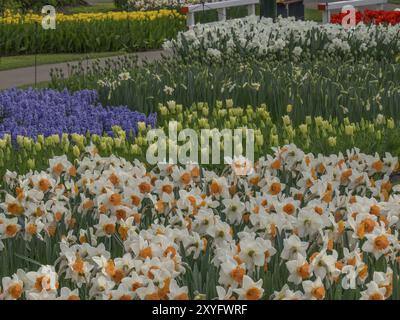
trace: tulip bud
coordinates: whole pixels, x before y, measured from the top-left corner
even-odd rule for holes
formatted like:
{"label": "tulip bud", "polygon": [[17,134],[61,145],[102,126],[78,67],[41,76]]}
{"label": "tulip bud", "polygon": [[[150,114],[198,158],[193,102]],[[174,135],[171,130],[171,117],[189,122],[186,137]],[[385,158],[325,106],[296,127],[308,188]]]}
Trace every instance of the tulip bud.
{"label": "tulip bud", "polygon": [[141,121],[137,123],[138,131],[141,133],[146,131],[147,127],[146,128],[146,123]]}
{"label": "tulip bud", "polygon": [[300,132],[304,135],[306,135],[308,131],[308,129],[307,124],[301,124],[299,127]]}
{"label": "tulip bud", "polygon": [[77,158],[80,156],[80,151],[79,147],[75,145],[74,147],[73,145],[73,149],[72,151],[74,156]]}
{"label": "tulip bud", "polygon": [[23,141],[24,137],[20,135],[18,135],[16,139],[17,143],[20,147],[23,147]]}
{"label": "tulip bud", "polygon": [[374,133],[375,131],[375,124],[371,123],[370,123],[367,128],[368,132],[370,133]]}
{"label": "tulip bud", "polygon": [[136,144],[132,144],[131,147],[131,153],[136,156],[142,155],[141,154],[141,148]]}
{"label": "tulip bud", "polygon": [[63,133],[62,136],[61,140],[63,145],[69,142],[69,135],[65,133]]}
{"label": "tulip bud", "polygon": [[28,150],[30,150],[32,145],[32,139],[31,139],[28,137],[24,137],[23,142],[24,148]]}
{"label": "tulip bud", "polygon": [[218,111],[218,116],[222,118],[226,117],[227,115],[227,109],[221,109],[219,110]]}
{"label": "tulip bud", "polygon": [[314,118],[316,126],[319,127],[321,127],[323,123],[323,118],[319,116]]}
{"label": "tulip bud", "polygon": [[276,135],[272,134],[271,137],[271,145],[274,146],[278,146],[279,144],[279,139],[278,135]]}
{"label": "tulip bud", "polygon": [[102,141],[99,146],[101,151],[105,151],[107,148],[107,144],[103,141]]}
{"label": "tulip bud", "polygon": [[42,135],[38,135],[37,138],[37,142],[43,145],[44,143],[44,136]]}
{"label": "tulip bud", "polygon": [[352,125],[346,125],[345,128],[345,134],[349,136],[353,136],[354,134],[354,126]]}
{"label": "tulip bud", "polygon": [[282,117],[283,121],[283,122],[285,125],[289,125],[291,124],[291,120],[289,116],[287,115],[286,115]]}
{"label": "tulip bud", "polygon": [[380,114],[378,114],[376,119],[376,123],[379,125],[383,124],[385,122],[385,118],[384,115]]}
{"label": "tulip bud", "polygon": [[233,100],[231,99],[226,99],[226,108],[230,109],[231,108],[233,107]]}
{"label": "tulip bud", "polygon": [[381,130],[377,130],[376,134],[376,138],[377,140],[381,140],[382,136]]}
{"label": "tulip bud", "polygon": [[116,148],[120,148],[122,143],[121,139],[120,138],[116,138],[115,137],[114,142]]}
{"label": "tulip bud", "polygon": [[256,135],[255,138],[256,145],[261,147],[262,145],[263,147],[264,143],[263,136],[261,135]]}
{"label": "tulip bud", "polygon": [[35,143],[35,148],[37,152],[40,152],[42,149],[42,145],[38,142]]}
{"label": "tulip bud", "polygon": [[176,107],[176,102],[174,101],[167,101],[167,105],[169,109],[172,113],[175,113]]}
{"label": "tulip bud", "polygon": [[52,142],[55,146],[56,145],[60,143],[60,139],[59,135],[55,134],[51,136],[52,138]]}
{"label": "tulip bud", "polygon": [[391,118],[390,117],[387,121],[387,127],[390,129],[394,129],[395,125],[395,123],[393,119]]}
{"label": "tulip bud", "polygon": [[[63,149],[64,153],[68,153],[69,148],[70,144],[68,141],[67,144],[66,142],[63,146]],[[40,147],[40,144],[39,145]]]}
{"label": "tulip bud", "polygon": [[330,137],[329,136],[328,141],[329,146],[333,147],[336,146],[337,142],[337,141],[336,137]]}
{"label": "tulip bud", "polygon": [[291,113],[293,109],[293,105],[292,104],[288,104],[287,107],[287,113]]}
{"label": "tulip bud", "polygon": [[159,109],[161,115],[163,116],[167,116],[168,114],[168,108],[164,106],[161,106]]}
{"label": "tulip bud", "polygon": [[33,170],[35,167],[35,160],[33,159],[28,159],[27,161],[27,165],[30,170]]}
{"label": "tulip bud", "polygon": [[146,140],[142,137],[138,137],[134,140],[136,140],[136,143],[140,146],[145,146],[146,144]]}

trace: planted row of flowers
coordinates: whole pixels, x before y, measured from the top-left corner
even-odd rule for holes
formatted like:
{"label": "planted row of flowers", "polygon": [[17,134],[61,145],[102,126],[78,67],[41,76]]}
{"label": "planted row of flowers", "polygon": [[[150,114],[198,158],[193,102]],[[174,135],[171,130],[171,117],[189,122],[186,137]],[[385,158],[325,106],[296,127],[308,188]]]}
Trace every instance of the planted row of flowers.
{"label": "planted row of flowers", "polygon": [[[51,90],[36,91],[11,90],[0,93],[0,113],[3,119],[0,125],[0,172],[13,171],[24,173],[29,170],[46,168],[50,158],[64,154],[72,162],[80,157],[86,146],[94,144],[102,156],[114,155],[123,157],[128,160],[140,159],[144,161],[151,141],[146,140],[148,130],[155,127],[162,128],[168,136],[170,122],[176,121],[178,133],[183,129],[188,128],[194,129],[200,135],[201,129],[231,129],[244,128],[253,129],[255,134],[255,156],[260,157],[271,152],[271,148],[284,144],[294,143],[307,152],[327,154],[341,152],[357,146],[361,151],[370,153],[377,152],[381,154],[388,152],[398,155],[400,151],[398,121],[380,114],[374,119],[354,122],[347,118],[342,119],[306,116],[301,122],[296,123],[293,119],[294,106],[289,104],[284,107],[286,113],[279,119],[274,119],[267,105],[241,107],[235,106],[233,100],[218,101],[213,109],[206,103],[197,103],[187,107],[172,101],[158,106],[157,112],[148,116],[130,110],[125,107],[103,107],[97,103],[95,92],[87,90],[72,94],[66,91],[58,93]],[[200,153],[211,153],[211,150],[199,150]],[[181,148],[181,144],[177,143],[172,147]],[[221,146],[221,160],[225,149]]]}
{"label": "planted row of flowers", "polygon": [[0,92],[0,137],[9,134],[14,142],[20,136],[36,139],[40,135],[47,137],[52,135],[73,134],[87,135],[86,133],[100,135],[113,135],[112,128],[117,125],[124,130],[127,136],[134,137],[138,131],[138,122],[142,122],[152,127],[156,126],[156,115],[151,113],[148,117],[141,113],[130,110],[126,107],[104,107],[97,102],[98,98],[95,91],[87,90],[71,93],[67,91],[59,92],[52,90],[24,90],[13,89]]}
{"label": "planted row of flowers", "polygon": [[2,287],[0,297],[6,299],[113,299],[121,300],[142,299],[309,299],[369,299],[378,300],[399,298],[398,234],[400,206],[399,187],[392,183],[390,177],[399,167],[398,159],[388,153],[383,157],[364,154],[353,148],[345,153],[326,156],[307,154],[293,145],[274,149],[274,154],[260,159],[249,176],[236,176],[234,170],[227,168],[222,176],[195,165],[181,166],[160,163],[151,171],[140,161],[130,162],[114,156],[105,158],[98,155],[95,146],[88,147],[85,156],[73,164],[64,157],[53,158],[47,170],[20,175],[8,172],[5,176],[6,185],[0,213],[1,261]]}
{"label": "planted row of flowers", "polygon": [[[265,61],[258,61],[250,57],[241,63],[211,64],[197,62],[194,54],[188,61],[177,60],[163,61],[143,66],[120,64],[114,68],[92,67],[89,72],[82,66],[71,71],[71,76],[66,78],[61,74],[54,73],[51,86],[59,91],[66,87],[73,91],[89,87],[97,90],[102,104],[113,105],[127,105],[132,109],[147,113],[156,111],[159,103],[165,104],[172,99],[186,108],[197,102],[207,102],[211,111],[219,100],[233,99],[235,105],[244,107],[248,105],[255,106],[266,104],[273,120],[278,120],[286,114],[286,105],[293,105],[291,117],[296,124],[303,122],[306,115],[338,118],[342,120],[347,116],[351,121],[374,120],[380,114],[399,120],[400,82],[400,65],[394,62],[390,63],[373,61],[345,62],[336,59],[312,61],[305,59],[299,62],[289,61],[277,61],[269,58]],[[120,68],[126,69],[121,74]]]}
{"label": "planted row of flowers", "polygon": [[[400,11],[395,11],[373,10],[367,10],[367,9],[362,12],[357,11],[355,15],[356,21],[357,24],[361,23],[368,24],[386,24],[395,25],[400,23]],[[347,16],[349,12],[345,13],[339,13],[331,15],[331,23],[337,24],[341,24],[344,18]]]}
{"label": "planted row of flowers", "polygon": [[176,35],[178,31],[184,30],[185,24],[184,16],[173,10],[160,10],[159,11],[133,12],[84,13],[69,15],[65,15],[60,13],[56,15],[56,30],[46,30],[41,27],[43,16],[34,14],[23,15],[15,14],[8,14],[0,20],[0,54],[5,55],[11,55],[35,53],[75,53],[98,52],[126,50],[131,51],[159,48],[165,39],[170,39]]}
{"label": "planted row of flowers", "polygon": [[319,59],[327,59],[333,56],[339,57],[343,60],[351,59],[370,58],[381,60],[392,61],[397,57],[400,48],[399,25],[366,25],[360,24],[350,30],[336,24],[329,24],[319,25],[315,22],[295,20],[291,18],[278,18],[275,22],[271,19],[260,18],[254,16],[243,19],[228,20],[224,23],[197,25],[191,30],[179,33],[177,38],[165,43],[163,47],[186,59],[190,59],[194,54],[196,58],[209,62],[220,61],[228,61],[232,59],[247,59],[250,55],[262,59],[268,59],[272,57],[298,59],[308,58]]}
{"label": "planted row of flowers", "polygon": [[52,90],[26,90],[13,89],[0,92],[0,171],[2,175],[7,170],[17,170],[21,172],[33,169],[46,167],[50,158],[56,155],[66,154],[71,159],[76,159],[88,144],[93,143],[97,144],[102,151],[109,155],[113,152],[122,156],[135,155],[139,152],[132,152],[137,146],[133,145],[140,132],[156,126],[156,114],[145,115],[122,106],[104,107],[97,102],[97,95],[95,91],[87,90],[71,93],[67,91],[59,92]]}

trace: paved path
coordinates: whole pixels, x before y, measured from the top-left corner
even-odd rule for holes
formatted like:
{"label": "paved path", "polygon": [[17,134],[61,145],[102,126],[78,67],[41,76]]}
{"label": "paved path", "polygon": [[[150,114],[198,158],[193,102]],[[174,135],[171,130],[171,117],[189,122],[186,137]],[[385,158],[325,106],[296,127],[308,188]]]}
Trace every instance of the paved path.
{"label": "paved path", "polygon": [[[25,67],[27,68],[22,68],[3,71],[0,71],[0,89],[4,89],[27,85],[35,83],[35,67]],[[65,75],[69,74],[68,73],[68,64],[71,65],[77,62],[78,61],[73,62],[42,65],[37,67],[37,82],[43,82],[51,80],[50,75],[50,71],[55,68],[62,69]],[[138,56],[140,62],[145,60],[150,61],[160,59],[163,51],[150,51],[146,52],[142,52],[136,53]],[[88,60],[89,65],[94,61],[100,60],[102,64],[107,60],[114,59],[118,59],[118,55],[113,57]]]}

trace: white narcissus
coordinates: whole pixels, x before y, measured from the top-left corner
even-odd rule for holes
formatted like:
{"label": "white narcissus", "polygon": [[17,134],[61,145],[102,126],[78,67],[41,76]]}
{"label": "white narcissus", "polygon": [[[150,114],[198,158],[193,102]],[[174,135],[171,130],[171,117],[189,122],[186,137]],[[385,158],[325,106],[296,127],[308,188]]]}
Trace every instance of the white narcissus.
{"label": "white narcissus", "polygon": [[243,283],[241,288],[232,290],[238,294],[240,300],[260,300],[264,292],[264,289],[262,288],[263,280],[261,279],[256,282],[253,281],[249,276],[245,275],[243,279]]}
{"label": "white narcissus", "polygon": [[382,227],[378,228],[377,226],[371,234],[367,234],[366,237],[367,241],[363,243],[362,250],[365,252],[372,253],[376,259],[378,259],[383,255],[391,251],[392,249],[392,244],[398,241],[391,235],[386,232],[385,228]]}
{"label": "white narcissus", "polygon": [[291,260],[286,262],[286,266],[290,274],[288,278],[288,281],[293,283],[297,285],[301,283],[304,279],[305,280],[309,279],[312,275],[312,267],[307,261],[301,254],[297,254],[297,256],[295,260]]}
{"label": "white narcissus", "polygon": [[385,300],[386,288],[384,287],[379,287],[377,283],[374,281],[372,281],[365,286],[368,286],[366,290],[361,292],[361,296],[360,300]]}
{"label": "white narcissus", "polygon": [[[164,48],[177,52],[185,52],[186,55],[197,54],[200,49],[207,53],[220,51],[223,57],[227,58],[240,54],[247,53],[259,58],[264,58],[274,54],[287,54],[294,55],[296,59],[308,54],[315,50],[332,55],[340,54],[350,56],[362,49],[364,56],[375,55],[378,44],[377,39],[381,45],[388,46],[391,42],[398,50],[400,42],[396,37],[400,29],[399,24],[386,26],[382,25],[370,25],[358,24],[353,28],[347,29],[339,24],[328,24],[320,25],[312,21],[301,21],[290,18],[278,18],[275,22],[271,19],[260,19],[254,16],[250,16],[243,19],[234,19],[212,24],[199,24],[189,31],[180,33],[176,39],[164,42]],[[313,40],[311,35],[317,34],[325,39],[322,47],[317,49],[312,46]],[[209,54],[209,62],[215,58],[215,54]],[[288,52],[287,48],[294,48],[292,52]],[[203,58],[208,57],[204,53]]]}
{"label": "white narcissus", "polygon": [[[279,288],[272,287],[272,299],[331,299],[331,290],[362,289],[361,299],[386,299],[392,297],[394,273],[390,268],[377,272],[374,260],[385,259],[388,264],[396,263],[399,250],[397,226],[399,191],[388,184],[387,175],[393,166],[385,163],[396,161],[387,155],[383,161],[377,155],[368,157],[355,148],[344,155],[312,156],[291,145],[275,149],[275,154],[259,162],[249,177],[238,177],[229,166],[223,174],[194,166],[170,168],[162,166],[149,171],[137,160],[131,162],[115,157],[101,157],[87,150],[88,156],[75,162],[76,176],[70,175],[58,165],[63,159],[56,159],[46,172],[34,172],[10,178],[14,188],[7,186],[0,214],[0,240],[5,244],[0,257],[15,243],[29,245],[33,260],[43,263],[40,251],[55,259],[54,264],[41,266],[37,271],[21,270],[3,277],[0,299],[185,299],[190,298],[259,299],[264,297],[263,278],[279,276],[285,284]],[[376,191],[378,187],[388,190],[388,197],[382,198]],[[374,173],[374,182],[368,174],[370,166],[383,171]],[[57,181],[57,185],[36,182],[39,178]],[[155,210],[160,200],[165,205],[164,210]],[[59,282],[59,278],[68,280],[68,286]],[[282,174],[292,178],[292,182],[282,178]],[[209,281],[206,289],[203,281]],[[366,264],[365,259],[373,261]]]}

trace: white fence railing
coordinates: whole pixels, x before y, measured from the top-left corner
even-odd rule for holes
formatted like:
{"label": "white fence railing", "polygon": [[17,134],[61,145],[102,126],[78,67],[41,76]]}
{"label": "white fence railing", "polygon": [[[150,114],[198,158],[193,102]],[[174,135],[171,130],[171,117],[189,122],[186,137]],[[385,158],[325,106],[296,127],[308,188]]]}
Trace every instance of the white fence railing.
{"label": "white fence railing", "polygon": [[[223,0],[216,2],[208,2],[197,4],[184,6],[181,10],[182,13],[186,14],[187,18],[187,27],[192,28],[195,24],[195,13],[205,11],[214,10],[218,10],[218,21],[226,21],[226,9],[228,8],[242,6],[247,6],[248,10],[248,15],[255,15],[256,11],[256,6],[259,2],[259,0]],[[378,6],[383,10],[383,5],[387,3],[387,0],[346,0],[348,1],[326,2],[318,3],[318,9],[323,12],[323,23],[329,23],[333,11],[339,11],[346,6],[361,7],[374,6]]]}
{"label": "white fence railing", "polygon": [[218,10],[218,21],[225,21],[227,13],[226,14],[226,9],[232,7],[247,6],[248,10],[248,15],[256,15],[256,6],[259,2],[259,0],[227,0],[225,1],[212,2],[190,5],[186,6],[181,9],[182,13],[186,14],[187,18],[187,27],[192,28],[195,24],[195,13],[204,11],[213,10]]}
{"label": "white fence railing", "polygon": [[318,10],[323,11],[323,15],[322,19],[323,23],[329,23],[331,19],[331,15],[333,11],[340,11],[346,6],[360,7],[373,6],[379,6],[381,10],[382,8],[383,10],[383,5],[387,3],[387,0],[349,0],[345,1],[329,2],[323,3],[319,3],[318,6]]}

